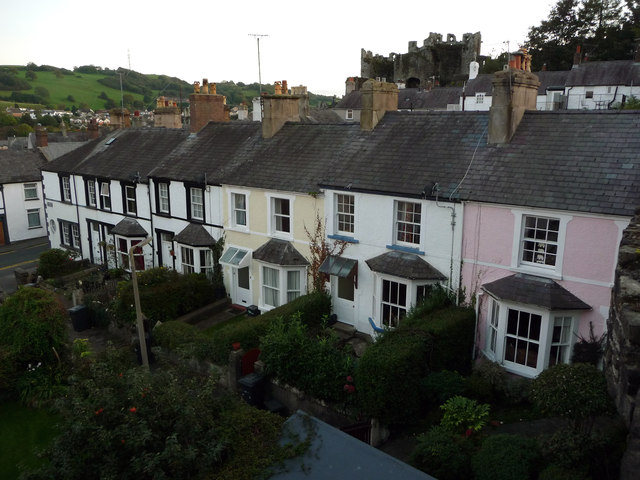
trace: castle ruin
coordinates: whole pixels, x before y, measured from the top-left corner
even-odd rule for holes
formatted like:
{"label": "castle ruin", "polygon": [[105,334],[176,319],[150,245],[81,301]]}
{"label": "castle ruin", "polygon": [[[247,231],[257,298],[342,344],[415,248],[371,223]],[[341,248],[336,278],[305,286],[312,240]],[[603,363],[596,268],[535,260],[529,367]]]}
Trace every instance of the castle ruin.
{"label": "castle ruin", "polygon": [[445,86],[450,85],[467,78],[469,73],[469,64],[479,58],[481,45],[481,33],[465,33],[461,41],[457,41],[455,35],[449,33],[444,42],[441,34],[430,33],[428,38],[423,41],[423,45],[419,48],[416,41],[410,41],[408,45],[408,52],[403,54],[391,53],[386,57],[361,49],[361,77],[368,78],[384,78],[388,81],[405,83],[408,88],[420,87],[425,88],[436,85]]}

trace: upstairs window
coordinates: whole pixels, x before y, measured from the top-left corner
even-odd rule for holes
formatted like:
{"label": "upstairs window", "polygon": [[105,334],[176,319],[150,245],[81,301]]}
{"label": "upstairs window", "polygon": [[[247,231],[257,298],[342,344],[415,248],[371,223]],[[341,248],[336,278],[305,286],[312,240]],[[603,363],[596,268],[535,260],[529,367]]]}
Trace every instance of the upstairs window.
{"label": "upstairs window", "polygon": [[24,184],[24,199],[27,200],[37,200],[38,198],[38,192],[37,183],[28,183]]}
{"label": "upstairs window", "polygon": [[275,233],[282,233],[291,234],[291,217],[290,200],[282,198],[272,198],[272,225]]}
{"label": "upstairs window", "polygon": [[485,94],[486,93],[477,93],[476,96],[476,104],[484,104]]}
{"label": "upstairs window", "polygon": [[231,195],[232,207],[232,225],[236,227],[247,227],[247,207],[246,194],[234,193]]}
{"label": "upstairs window", "polygon": [[348,120],[352,120],[353,118],[353,111],[352,109],[348,109],[346,112],[346,119]]}
{"label": "upstairs window", "polygon": [[111,208],[110,186],[109,182],[100,182],[100,194],[101,208],[106,210],[110,210]]}
{"label": "upstairs window", "polygon": [[557,259],[560,223],[560,219],[535,216],[525,216],[523,220],[523,230],[521,244],[521,261],[526,264],[530,264],[548,267],[555,267]]}
{"label": "upstairs window", "polygon": [[158,209],[160,213],[166,213],[166,214],[170,213],[169,192],[169,183],[158,183]]}
{"label": "upstairs window", "polygon": [[190,209],[191,219],[197,220],[204,221],[204,196],[203,189],[194,187],[190,187]]}
{"label": "upstairs window", "polygon": [[97,205],[96,188],[96,182],[93,180],[88,180],[86,184],[87,188],[87,201],[88,205],[92,207],[96,207]]}
{"label": "upstairs window", "polygon": [[338,233],[342,234],[353,235],[355,230],[354,228],[355,222],[355,200],[353,195],[338,194],[336,197],[336,228]]}
{"label": "upstairs window", "polygon": [[136,187],[133,185],[127,185],[124,187],[125,195],[125,212],[128,214],[135,215],[137,214],[136,193]]}
{"label": "upstairs window", "polygon": [[68,176],[64,176],[61,178],[62,194],[62,200],[66,202],[71,202],[71,194],[70,177]]}
{"label": "upstairs window", "polygon": [[421,223],[421,204],[417,203],[402,201],[396,201],[395,230],[395,240],[397,244],[408,244],[413,247],[420,245]]}

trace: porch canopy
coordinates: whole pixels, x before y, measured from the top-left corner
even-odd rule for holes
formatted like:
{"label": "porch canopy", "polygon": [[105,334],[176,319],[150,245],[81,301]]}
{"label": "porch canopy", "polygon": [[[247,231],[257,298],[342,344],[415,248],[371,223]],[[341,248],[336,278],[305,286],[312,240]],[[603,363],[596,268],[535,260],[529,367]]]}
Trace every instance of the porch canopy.
{"label": "porch canopy", "polygon": [[174,241],[181,244],[196,247],[209,247],[213,246],[218,242],[206,231],[202,225],[201,225],[191,223],[174,237]]}
{"label": "porch canopy", "polygon": [[556,282],[550,279],[527,274],[518,273],[481,286],[484,290],[497,299],[539,307],[550,311],[569,310],[591,310],[590,306]]}
{"label": "porch canopy", "polygon": [[248,249],[245,249],[237,247],[228,247],[224,253],[220,258],[219,263],[233,267],[240,268],[247,267],[250,262],[251,256]]}
{"label": "porch canopy", "polygon": [[357,270],[358,262],[354,259],[350,259],[333,255],[329,255],[324,261],[319,268],[319,272],[329,275],[345,278],[352,278],[357,289]]}
{"label": "porch canopy", "polygon": [[412,280],[444,281],[448,278],[441,273],[418,255],[399,251],[391,251],[365,261],[372,271]]}
{"label": "porch canopy", "polygon": [[253,258],[271,264],[283,266],[309,266],[308,260],[288,241],[272,238],[253,252]]}
{"label": "porch canopy", "polygon": [[134,219],[126,217],[114,226],[109,233],[120,236],[129,238],[134,237],[140,237],[144,238],[148,236],[148,234],[144,228]]}

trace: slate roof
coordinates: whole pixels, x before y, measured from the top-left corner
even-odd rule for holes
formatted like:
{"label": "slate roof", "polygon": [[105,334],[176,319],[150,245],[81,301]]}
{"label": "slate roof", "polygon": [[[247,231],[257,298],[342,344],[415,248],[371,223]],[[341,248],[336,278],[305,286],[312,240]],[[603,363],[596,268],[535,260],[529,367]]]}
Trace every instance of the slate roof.
{"label": "slate roof", "polygon": [[68,173],[130,181],[139,175],[141,181],[146,183],[150,171],[157,166],[158,162],[186,139],[188,132],[183,130],[158,128],[148,129],[129,128],[115,131],[108,135],[92,141],[49,163],[46,167],[46,171]]}
{"label": "slate roof", "polygon": [[309,265],[309,263],[303,255],[289,242],[284,240],[272,238],[253,252],[253,259],[276,265],[287,266],[302,266]]}
{"label": "slate roof", "polygon": [[190,223],[180,232],[174,236],[173,240],[178,243],[198,247],[212,246],[216,244],[216,240],[206,231],[202,225]]}
{"label": "slate roof", "polygon": [[345,158],[343,153],[358,143],[361,133],[359,124],[352,123],[307,125],[295,123],[286,123],[274,137],[265,140],[261,139],[252,144],[251,154],[244,157],[246,161],[238,164],[235,169],[226,171],[224,175],[224,184],[306,193],[319,191],[318,182],[327,170],[331,170],[333,164],[343,162]]}
{"label": "slate roof", "polygon": [[281,440],[282,445],[309,441],[309,447],[303,456],[286,460],[282,469],[269,478],[276,480],[383,480],[392,479],[415,480],[435,480],[434,478],[383,452],[299,410],[284,423]]}
{"label": "slate roof", "polygon": [[589,310],[591,307],[553,280],[526,274],[515,274],[483,285],[482,288],[498,299],[540,307],[550,311],[565,310]]}
{"label": "slate roof", "polygon": [[566,83],[567,86],[585,86],[608,85],[616,85],[637,86],[640,82],[640,65],[632,60],[619,60],[615,61],[606,61],[586,62],[572,68],[569,73]]}
{"label": "slate roof", "polygon": [[372,271],[396,276],[413,280],[446,280],[445,276],[418,255],[414,254],[397,251],[391,251],[365,261]]}
{"label": "slate roof", "polygon": [[491,95],[492,89],[492,82],[493,74],[480,74],[475,78],[468,81],[465,86],[465,96],[474,96],[478,93],[484,93],[487,95]]}
{"label": "slate roof", "polygon": [[[448,104],[459,104],[459,100],[462,94],[462,87],[442,87],[429,90],[414,88],[398,89],[398,109],[405,110],[446,110]],[[344,96],[336,105],[335,108],[342,109],[349,109],[362,110],[362,96],[360,90],[355,90]]]}
{"label": "slate roof", "polygon": [[0,151],[0,184],[18,183],[34,181],[40,181],[42,177],[40,169],[47,162],[39,152],[23,149],[19,150],[9,149],[4,149]]}
{"label": "slate roof", "polygon": [[110,233],[127,237],[146,237],[150,234],[133,218],[125,217],[112,228]]}

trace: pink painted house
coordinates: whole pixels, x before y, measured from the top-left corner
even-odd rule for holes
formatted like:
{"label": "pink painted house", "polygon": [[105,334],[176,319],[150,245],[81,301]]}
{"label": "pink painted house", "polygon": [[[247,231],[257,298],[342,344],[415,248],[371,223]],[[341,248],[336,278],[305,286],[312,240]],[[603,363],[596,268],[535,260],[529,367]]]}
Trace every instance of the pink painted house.
{"label": "pink painted house", "polygon": [[579,338],[589,339],[590,328],[598,338],[606,331],[619,244],[624,230],[640,201],[640,141],[638,134],[640,114],[628,111],[528,112],[536,77],[528,72],[504,72],[494,78],[494,103],[488,119],[488,143],[471,163],[460,190],[464,206],[461,283],[468,301],[474,302],[477,310],[477,354],[502,364],[509,372],[532,378],[551,365],[570,362],[573,347]]}

